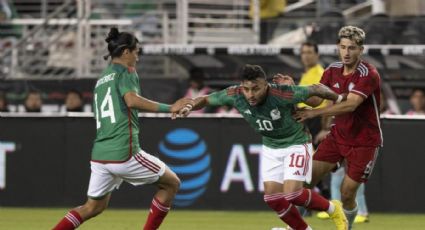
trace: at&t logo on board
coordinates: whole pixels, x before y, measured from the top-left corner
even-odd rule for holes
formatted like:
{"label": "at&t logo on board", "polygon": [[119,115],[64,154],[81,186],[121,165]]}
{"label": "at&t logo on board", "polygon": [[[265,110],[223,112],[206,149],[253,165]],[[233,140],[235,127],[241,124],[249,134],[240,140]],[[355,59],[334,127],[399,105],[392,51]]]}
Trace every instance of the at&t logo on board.
{"label": "at&t logo on board", "polygon": [[180,190],[175,198],[174,205],[181,207],[189,206],[194,203],[197,199],[203,195],[207,188],[208,182],[211,176],[211,167],[210,169],[211,158],[205,141],[193,130],[184,128],[179,128],[168,132],[163,140],[159,143],[160,158],[164,160],[170,168],[172,170],[178,175],[181,180]]}

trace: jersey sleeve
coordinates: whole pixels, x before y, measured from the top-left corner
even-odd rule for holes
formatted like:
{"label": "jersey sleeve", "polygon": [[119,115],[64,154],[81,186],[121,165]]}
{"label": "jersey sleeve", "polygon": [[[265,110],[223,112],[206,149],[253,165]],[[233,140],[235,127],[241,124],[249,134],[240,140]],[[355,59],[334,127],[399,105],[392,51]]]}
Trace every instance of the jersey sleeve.
{"label": "jersey sleeve", "polygon": [[134,92],[139,93],[139,87],[138,75],[125,72],[118,77],[120,78],[119,83],[119,91],[121,96],[123,96],[127,93],[130,92]]}
{"label": "jersey sleeve", "polygon": [[221,106],[225,105],[229,106],[233,106],[235,100],[235,96],[237,92],[237,87],[233,86],[213,93],[208,96],[208,104],[212,106]]}
{"label": "jersey sleeve", "polygon": [[376,70],[372,70],[374,71],[369,71],[369,73],[367,76],[361,77],[360,78],[356,85],[350,90],[350,93],[354,93],[363,97],[366,98],[374,92],[379,85],[380,79],[379,75]]}
{"label": "jersey sleeve", "polygon": [[287,104],[288,102],[291,103],[295,104],[306,101],[308,99],[309,95],[308,90],[308,86],[285,85],[279,85],[277,89],[277,92],[276,90],[272,90],[272,94],[279,97],[285,100]]}
{"label": "jersey sleeve", "polygon": [[322,84],[326,86],[331,87],[331,70],[332,69],[328,68],[323,72],[323,74],[320,80],[320,84]]}

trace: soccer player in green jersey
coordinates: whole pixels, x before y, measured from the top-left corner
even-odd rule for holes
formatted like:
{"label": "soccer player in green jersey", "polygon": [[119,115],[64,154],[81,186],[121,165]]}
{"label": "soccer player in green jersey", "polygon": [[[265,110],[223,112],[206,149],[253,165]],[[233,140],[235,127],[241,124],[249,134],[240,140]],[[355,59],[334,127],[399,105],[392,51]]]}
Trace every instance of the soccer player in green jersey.
{"label": "soccer player in green jersey", "polygon": [[140,96],[140,90],[139,77],[135,70],[135,65],[138,60],[139,47],[137,39],[131,33],[121,32],[112,27],[106,39],[108,45],[109,55],[104,58],[112,57],[111,64],[106,68],[97,81],[94,91],[94,100],[93,105],[95,113],[97,131],[92,151],[91,168],[91,174],[88,191],[88,199],[85,204],[72,210],[55,226],[53,230],[63,230],[74,229],[87,220],[100,214],[108,205],[112,192],[124,181],[134,185],[154,184],[159,188],[152,201],[148,218],[144,226],[144,230],[153,230],[158,229],[169,210],[172,201],[179,188],[180,181],[176,174],[169,169],[161,160],[141,150],[138,137],[139,129],[138,110],[153,112],[169,112],[177,114],[184,108],[190,107],[192,99],[182,99],[171,105],[164,104],[152,101]]}
{"label": "soccer player in green jersey", "polygon": [[[231,106],[237,109],[252,128],[262,135],[263,150],[260,156],[260,170],[264,184],[265,193],[264,199],[268,206],[278,214],[279,218],[289,225],[293,229],[300,230],[311,229],[303,220],[295,206],[302,206],[312,209],[328,212],[334,221],[338,230],[347,230],[347,222],[340,203],[336,201],[329,201],[313,191],[303,188],[303,183],[311,181],[312,163],[312,152],[311,135],[302,123],[298,123],[292,116],[294,112],[296,104],[302,102],[308,104],[311,98],[314,102],[316,96],[322,98],[334,101],[338,103],[342,101],[344,97],[335,93],[327,87],[322,85],[301,86],[269,84],[266,79],[266,75],[260,66],[254,65],[247,65],[243,68],[241,84],[204,96],[195,98],[192,110],[199,109],[207,105],[218,106]],[[293,84],[291,80],[288,76],[288,83]]]}

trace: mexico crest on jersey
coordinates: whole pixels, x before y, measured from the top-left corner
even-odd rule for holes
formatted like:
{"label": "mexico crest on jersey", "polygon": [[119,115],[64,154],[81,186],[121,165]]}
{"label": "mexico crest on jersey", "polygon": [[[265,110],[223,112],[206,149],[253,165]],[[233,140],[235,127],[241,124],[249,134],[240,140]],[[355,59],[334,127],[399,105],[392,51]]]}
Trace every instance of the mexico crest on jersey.
{"label": "mexico crest on jersey", "polygon": [[281,118],[280,111],[276,108],[277,109],[273,109],[270,113],[270,117],[271,115],[272,120],[277,120]]}

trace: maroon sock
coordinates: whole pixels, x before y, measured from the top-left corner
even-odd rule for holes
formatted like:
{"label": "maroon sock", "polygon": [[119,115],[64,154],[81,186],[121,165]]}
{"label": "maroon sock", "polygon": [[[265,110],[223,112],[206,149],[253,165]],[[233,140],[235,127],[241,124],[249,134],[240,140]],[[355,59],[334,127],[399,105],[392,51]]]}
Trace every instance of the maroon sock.
{"label": "maroon sock", "polygon": [[330,204],[330,202],[326,199],[317,193],[308,189],[304,188],[300,190],[292,193],[285,194],[285,198],[290,202],[298,206],[303,206],[307,208],[319,211],[328,211]]}
{"label": "maroon sock", "polygon": [[83,221],[81,217],[77,211],[71,210],[65,216],[53,229],[54,230],[73,230],[83,223]]}
{"label": "maroon sock", "polygon": [[161,203],[159,200],[154,197],[152,201],[148,218],[144,227],[144,230],[154,230],[158,229],[166,215],[167,215],[170,208]]}
{"label": "maroon sock", "polygon": [[278,194],[268,195],[264,195],[264,199],[268,206],[272,209],[278,214],[279,218],[295,230],[303,230],[307,229],[308,225],[306,223],[302,218],[295,206],[294,206],[286,200],[283,194],[279,193]]}

